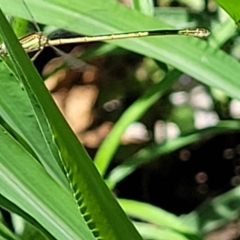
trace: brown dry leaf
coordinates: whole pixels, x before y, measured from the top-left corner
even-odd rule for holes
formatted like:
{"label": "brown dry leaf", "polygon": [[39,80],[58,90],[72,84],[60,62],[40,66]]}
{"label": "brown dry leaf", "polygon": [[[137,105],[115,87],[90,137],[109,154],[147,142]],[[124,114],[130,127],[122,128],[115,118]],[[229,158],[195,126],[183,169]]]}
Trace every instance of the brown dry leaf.
{"label": "brown dry leaf", "polygon": [[77,135],[82,144],[90,148],[98,148],[99,146],[110,131],[112,127],[113,123],[109,122],[106,122],[94,129]]}
{"label": "brown dry leaf", "polygon": [[[67,68],[61,69],[61,68],[64,64],[64,62],[63,57],[57,57],[49,61],[45,66],[42,72],[42,76],[46,76],[50,75],[45,82],[45,84],[49,91],[52,92],[57,91],[57,89],[66,88],[71,88],[72,84],[72,82],[78,81],[78,83],[89,83],[94,81],[96,77],[97,69],[97,68],[87,63],[85,63],[81,60],[76,58],[80,56],[83,51],[83,47],[82,46],[78,46],[74,48],[73,48],[71,52],[70,51],[69,56],[74,57],[72,58],[76,57],[75,65],[73,68]],[[57,68],[60,68],[57,72],[53,73]]]}
{"label": "brown dry leaf", "polygon": [[92,123],[94,116],[93,111],[93,107],[95,104],[98,94],[98,90],[96,86],[92,85],[84,85],[82,86],[75,86],[70,90],[68,95],[65,101],[65,107],[64,114],[69,124],[75,133],[77,133],[81,132],[92,124]]}
{"label": "brown dry leaf", "polygon": [[[47,63],[44,68],[42,74],[46,76],[50,74],[50,77],[44,82],[49,91],[52,92],[52,96],[60,110],[65,117],[71,127],[75,133],[81,132],[88,127],[92,123],[94,115],[93,112],[93,107],[97,98],[98,94],[98,90],[96,86],[92,84],[90,85],[79,85],[87,83],[93,82],[96,76],[96,67],[86,67],[85,71],[76,71],[75,69],[67,68],[58,70],[57,72],[51,75],[52,72],[57,68],[61,67],[64,63],[62,57],[56,57]],[[79,56],[83,50],[82,47],[76,47],[69,53],[73,56]]]}
{"label": "brown dry leaf", "polygon": [[[122,55],[118,61],[110,69],[107,63],[111,61],[111,56],[107,62],[105,58],[98,58],[92,61],[102,71],[97,71],[97,68],[90,65],[86,64],[87,67],[79,71],[70,68],[62,69],[51,75],[45,82],[47,87],[51,93],[57,105],[73,130],[78,136],[81,142],[86,146],[92,148],[97,148],[107,135],[112,127],[112,123],[109,121],[107,116],[101,116],[100,118],[102,122],[99,126],[95,126],[94,130],[86,131],[93,124],[95,117],[95,104],[99,94],[99,87],[103,93],[104,91],[104,98],[109,99],[115,97],[116,92],[121,95],[123,90],[128,88],[124,86],[126,79],[133,70],[138,66],[140,60],[139,56],[129,58]],[[43,75],[49,75],[57,68],[61,67],[64,64],[62,58],[58,57],[51,60],[44,68]],[[125,144],[144,142],[147,140],[145,134],[139,134],[143,131],[137,130],[138,135],[131,136],[125,135],[122,140]],[[70,53],[73,57],[81,55],[84,49],[83,46],[77,46]],[[124,64],[126,58],[130,64]]]}
{"label": "brown dry leaf", "polygon": [[232,222],[228,224],[219,229],[216,230],[208,234],[204,239],[207,240],[235,240],[239,239],[240,233],[239,229],[240,225],[240,223],[238,222]]}
{"label": "brown dry leaf", "polygon": [[[64,81],[66,78],[67,69],[61,69],[49,77],[48,78],[45,82],[45,84],[46,86],[49,91],[53,91],[58,87],[60,83]],[[61,67],[63,63],[63,61],[61,57],[57,57],[49,61],[45,66],[42,72],[42,75],[45,76],[49,75],[52,72],[57,68]]]}

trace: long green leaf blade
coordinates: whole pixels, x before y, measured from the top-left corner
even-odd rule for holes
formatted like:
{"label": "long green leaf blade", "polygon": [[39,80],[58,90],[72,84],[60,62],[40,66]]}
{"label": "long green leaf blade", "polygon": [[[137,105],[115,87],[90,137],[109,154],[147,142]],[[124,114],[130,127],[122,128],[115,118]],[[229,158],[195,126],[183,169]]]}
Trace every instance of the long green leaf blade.
{"label": "long green leaf blade", "polygon": [[169,213],[166,211],[149,204],[125,199],[118,199],[119,202],[123,208],[129,215],[129,216],[145,221],[149,222],[155,225],[173,230],[187,236],[191,239],[200,239],[200,237],[196,234],[176,216],[173,214]]}
{"label": "long green leaf blade", "polygon": [[224,0],[216,0],[217,3],[229,14],[238,26],[240,26],[240,8],[239,1],[237,0],[230,0],[232,1]]}
{"label": "long green leaf blade", "polygon": [[[94,165],[85,150],[63,118],[40,79],[35,69],[31,69],[31,65],[19,45],[13,33],[7,30],[0,25],[0,31],[11,55],[15,61],[20,77],[22,74],[22,80],[30,93],[29,96],[31,100],[32,94],[35,102],[35,98],[42,108],[47,118],[51,125],[54,135],[54,139],[58,146],[63,160],[62,164],[76,200],[80,211],[88,224],[89,227],[97,239],[126,239],[126,235],[129,239],[141,239],[139,234],[129,220],[112,195],[100,176]],[[0,20],[1,24],[6,24],[6,21],[2,15],[0,15]],[[26,70],[25,66],[30,66]],[[125,230],[125,235],[121,234]],[[11,39],[11,41],[7,41],[7,39]]]}
{"label": "long green leaf blade", "polygon": [[26,93],[23,89],[21,83],[14,78],[9,70],[4,66],[3,62],[0,62],[0,103],[0,113],[1,117],[8,125],[22,140],[26,144],[31,148],[31,150],[43,165],[51,176],[60,184],[66,188],[68,187],[67,181],[55,159],[59,159],[59,155],[57,151],[56,145],[50,141],[47,141],[47,138],[52,138],[52,135],[50,131],[46,131],[45,127],[44,136],[39,128],[37,120],[34,112],[28,98]]}
{"label": "long green leaf blade", "polygon": [[[79,239],[94,239],[85,222],[80,216],[73,198],[69,193],[61,188],[52,180],[39,163],[34,159],[8,134],[6,130],[0,127],[0,142],[5,144],[0,145],[0,193],[12,202],[16,204],[27,213],[33,217],[46,229],[54,236],[58,239],[66,240]],[[11,146],[11,151],[9,151],[9,146]]]}

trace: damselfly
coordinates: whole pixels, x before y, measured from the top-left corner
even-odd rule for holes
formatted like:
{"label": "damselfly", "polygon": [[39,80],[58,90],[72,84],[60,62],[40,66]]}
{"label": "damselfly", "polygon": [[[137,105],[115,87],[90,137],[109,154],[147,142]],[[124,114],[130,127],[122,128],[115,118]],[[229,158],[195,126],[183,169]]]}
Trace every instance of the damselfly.
{"label": "damselfly", "polygon": [[[202,38],[204,38],[210,35],[210,33],[207,29],[203,28],[196,28],[194,29],[185,29],[177,30],[179,29],[167,30],[157,30],[137,32],[120,33],[107,35],[91,36],[77,37],[65,39],[57,39],[51,40],[46,37],[40,32],[30,34],[24,37],[19,40],[26,52],[28,53],[41,51],[44,47],[75,43],[84,43],[104,41],[131,38],[137,38],[151,36],[181,35],[192,36]],[[0,48],[0,55],[6,55],[7,51],[5,45],[1,43]]]}
{"label": "damselfly", "polygon": [[[165,30],[165,29],[145,31],[133,32],[121,33],[105,35],[77,37],[64,39],[57,39],[51,40],[43,35],[33,17],[24,0],[23,2],[38,32],[30,34],[24,37],[19,40],[22,46],[27,53],[37,52],[34,58],[46,47],[48,46],[52,47],[56,50],[55,46],[66,44],[77,43],[86,43],[112,40],[132,38],[137,38],[151,36],[179,35],[192,36],[202,38],[207,38],[210,34],[209,30],[203,28],[181,29],[175,29]],[[7,50],[4,44],[0,44],[0,54],[3,56],[7,54]],[[60,50],[59,52],[60,56],[61,54]]]}

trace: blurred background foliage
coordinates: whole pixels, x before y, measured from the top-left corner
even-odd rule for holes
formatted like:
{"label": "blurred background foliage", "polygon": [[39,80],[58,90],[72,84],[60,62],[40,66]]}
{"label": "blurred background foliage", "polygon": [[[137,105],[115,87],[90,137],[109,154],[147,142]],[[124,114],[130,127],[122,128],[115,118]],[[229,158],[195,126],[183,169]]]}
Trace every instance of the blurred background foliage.
{"label": "blurred background foliage", "polygon": [[[126,129],[121,137],[121,142],[109,165],[104,178],[117,197],[136,200],[152,204],[169,212],[178,215],[180,219],[207,240],[222,239],[240,240],[239,220],[240,148],[239,120],[240,116],[240,96],[237,100],[229,96],[229,92],[215,88],[183,72],[177,72],[177,78],[158,100],[148,108],[145,114],[137,121],[132,122]],[[91,67],[80,71],[69,68],[62,68],[63,62],[50,48],[46,48],[33,63],[43,77],[46,85],[60,109],[75,133],[93,159],[104,140],[118,120],[132,104],[142,97],[144,92],[162,81],[169,72],[174,71],[174,67],[170,63],[153,59],[116,46],[99,43],[61,46],[61,50],[69,52],[86,60]],[[206,27],[212,31],[213,37],[203,40],[210,46],[223,50],[230,57],[238,61],[240,57],[240,44],[239,31],[233,21],[218,5],[214,0],[183,0],[173,1],[169,0],[141,1],[121,1],[121,2],[147,15],[154,16],[166,24],[176,28],[195,27]],[[50,26],[41,25],[42,30],[53,38],[70,34]],[[13,22],[13,27],[19,36],[23,35],[22,27],[27,23],[16,17]],[[233,10],[226,5],[225,10],[233,17],[234,21],[238,21],[238,11],[237,7]],[[3,211],[3,220],[12,228],[8,213]],[[229,65],[230,73],[234,74],[235,69]],[[176,39],[172,39],[174,46],[179,44]],[[186,56],[184,65],[190,64]],[[219,1],[224,8],[225,1]],[[28,23],[25,29],[29,29]],[[185,239],[195,239],[190,237]]]}

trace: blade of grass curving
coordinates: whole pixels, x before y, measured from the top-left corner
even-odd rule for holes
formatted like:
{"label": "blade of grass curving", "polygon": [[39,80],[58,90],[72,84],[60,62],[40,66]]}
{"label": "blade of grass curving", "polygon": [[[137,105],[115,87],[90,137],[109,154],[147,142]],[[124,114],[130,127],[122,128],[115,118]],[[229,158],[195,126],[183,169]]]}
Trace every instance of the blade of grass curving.
{"label": "blade of grass curving", "polygon": [[28,222],[30,223],[38,229],[50,240],[55,240],[55,238],[43,227],[32,217],[21,209],[16,205],[10,201],[1,194],[0,195],[0,206],[5,209],[20,216]]}
{"label": "blade of grass curving", "polygon": [[132,3],[132,8],[144,14],[152,16],[154,15],[154,8],[153,1],[151,0],[133,0]]}
{"label": "blade of grass curving", "polygon": [[20,240],[20,238],[15,235],[1,222],[0,223],[0,239],[7,240]]}
{"label": "blade of grass curving", "polygon": [[177,232],[181,234],[181,235],[188,236],[190,240],[191,239],[196,239],[200,240],[201,238],[178,218],[178,217],[173,214],[149,204],[132,200],[122,199],[118,199],[119,202],[122,207],[130,217],[133,217],[137,219],[151,223],[160,227],[167,228],[168,228]]}
{"label": "blade of grass curving", "polygon": [[216,0],[217,3],[230,15],[236,24],[240,27],[240,8],[239,1],[237,0],[230,0],[232,1],[224,0]]}
{"label": "blade of grass curving", "polygon": [[155,226],[151,224],[138,222],[134,222],[134,224],[135,226],[144,238],[144,239],[159,240],[167,240],[171,239],[178,240],[192,240],[195,238],[190,238],[183,235],[179,233],[160,227]]}
{"label": "blade of grass curving", "polygon": [[166,78],[146,91],[146,93],[141,97],[126,110],[114,126],[100,147],[95,157],[94,161],[100,173],[104,175],[111,160],[120,142],[120,139],[126,128],[133,122],[139,119],[149,108],[154,103],[169,89],[170,89],[173,83],[181,74],[179,71],[175,70],[168,74]]}
{"label": "blade of grass curving", "polygon": [[22,84],[18,81],[4,65],[1,61],[0,64],[0,108],[0,113],[1,117],[8,125],[22,140],[22,144],[24,143],[28,145],[51,176],[63,186],[66,188],[69,186],[63,173],[56,160],[59,156],[55,146],[53,145],[52,141],[47,141],[45,136],[49,135],[50,140],[52,138],[52,134],[46,130],[44,132],[44,137],[39,128],[38,123],[33,110],[26,93],[23,88]]}
{"label": "blade of grass curving", "polygon": [[230,17],[220,25],[217,25],[212,32],[212,36],[209,38],[208,39],[208,43],[212,46],[216,48],[220,47],[235,34],[236,30],[236,26]]}
{"label": "blade of grass curving", "polygon": [[0,144],[0,194],[16,205],[36,220],[50,233],[59,240],[86,239],[95,239],[92,235],[83,219],[79,217],[79,213],[76,205],[70,193],[59,186],[46,172],[42,166],[11,137],[5,129],[0,126],[0,142],[5,144]]}
{"label": "blade of grass curving", "polygon": [[240,207],[239,209],[240,195],[240,188],[239,186],[221,195],[209,200],[202,204],[196,209],[188,214],[181,216],[182,221],[192,229],[201,233],[202,234],[206,234],[209,232],[219,228],[228,222],[239,218],[239,213]]}
{"label": "blade of grass curving", "polygon": [[[6,43],[10,55],[14,58],[22,76],[23,84],[29,88],[36,99],[42,108],[52,128],[54,136],[53,137],[58,146],[63,162],[62,162],[67,177],[80,211],[96,239],[117,239],[119,240],[128,238],[131,239],[142,239],[134,227],[118,204],[101,178],[90,158],[83,147],[79,142],[57,108],[51,97],[44,86],[35,69],[31,69],[30,61],[25,55],[16,38],[12,32],[7,32],[4,28],[0,27],[0,33],[5,37],[3,38],[12,40]],[[8,24],[7,23],[4,17],[0,14],[0,23]],[[29,66],[26,70],[25,66]],[[13,52],[14,45],[15,47]]]}
{"label": "blade of grass curving", "polygon": [[[9,82],[11,73],[6,73],[6,69],[1,73],[4,78],[1,84],[4,87],[1,89],[2,93],[1,97],[7,97],[2,99],[1,114],[6,121],[16,134],[22,137],[22,142],[26,141],[22,144],[29,144],[32,148],[38,158],[52,177],[61,185],[68,189],[70,188],[60,167],[60,161],[58,151],[55,144],[52,140],[52,134],[49,128],[49,124],[46,120],[43,113],[31,91],[28,91],[29,86],[25,84],[25,89],[27,93],[31,95],[32,104],[30,104],[29,99],[23,89],[22,83],[18,80],[12,81]],[[13,74],[18,77],[24,79],[22,73],[17,60],[14,57],[14,51],[16,44],[12,48],[8,48],[10,54],[12,52],[12,64],[7,63],[8,67],[13,68]],[[7,22],[5,24],[4,19],[1,22],[0,27],[8,33],[12,31]],[[7,46],[10,38],[12,42],[12,37],[6,38],[5,34],[1,34],[4,41]],[[25,69],[26,67],[33,64],[30,62],[25,64]],[[23,102],[20,108],[19,106],[19,100],[22,100]],[[10,93],[5,89],[10,89],[14,91]],[[1,68],[5,68],[4,67],[1,63]],[[40,121],[42,125],[38,125]],[[15,96],[21,97],[19,99]],[[41,144],[37,141],[40,140]],[[9,102],[5,101],[9,99]],[[32,134],[36,133],[36,135]]]}
{"label": "blade of grass curving", "polygon": [[233,121],[220,121],[216,126],[207,128],[206,129],[198,130],[192,133],[186,134],[159,144],[156,143],[142,149],[136,153],[131,157],[129,159],[125,159],[123,163],[119,165],[110,172],[107,177],[106,181],[110,189],[113,189],[116,185],[119,182],[134,171],[138,167],[142,164],[146,163],[157,158],[161,156],[172,152],[183,147],[199,141],[207,137],[215,135],[221,133],[234,131],[235,132],[240,129],[240,125],[239,121]]}

